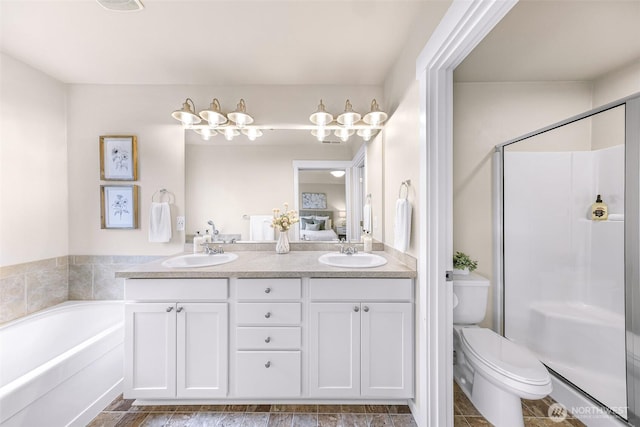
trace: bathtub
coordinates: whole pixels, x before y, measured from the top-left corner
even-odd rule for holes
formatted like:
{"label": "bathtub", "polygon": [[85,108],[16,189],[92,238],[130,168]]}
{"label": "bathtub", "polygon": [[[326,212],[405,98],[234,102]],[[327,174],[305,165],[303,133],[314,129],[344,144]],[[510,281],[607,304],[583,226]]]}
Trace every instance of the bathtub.
{"label": "bathtub", "polygon": [[123,373],[123,332],[124,308],[122,301],[100,301],[92,302],[69,301],[0,326],[0,427],[28,426],[84,426],[115,398],[121,392]]}
{"label": "bathtub", "polygon": [[624,316],[599,307],[575,302],[536,302],[531,304],[531,326],[527,346],[536,353],[541,361],[560,375],[626,419],[626,361]]}

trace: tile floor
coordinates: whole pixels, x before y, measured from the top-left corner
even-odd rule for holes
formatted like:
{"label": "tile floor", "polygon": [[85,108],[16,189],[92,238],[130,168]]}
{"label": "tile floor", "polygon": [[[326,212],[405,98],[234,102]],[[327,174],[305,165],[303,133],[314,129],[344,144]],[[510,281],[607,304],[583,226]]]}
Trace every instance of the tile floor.
{"label": "tile floor", "polygon": [[[585,425],[577,419],[570,416],[562,422],[556,422],[548,417],[548,407],[555,402],[550,396],[540,400],[522,400],[522,408],[525,427],[585,427]],[[480,427],[491,426],[493,425],[483,418],[456,383],[454,383],[454,427]]]}
{"label": "tile floor", "polygon": [[378,427],[417,427],[408,406],[384,405],[214,405],[196,406],[132,406],[133,400],[127,400],[119,396],[90,423],[88,427],[126,427],[141,426],[158,427],[162,426],[173,427]]}
{"label": "tile floor", "polygon": [[[119,396],[90,423],[89,427],[242,427],[417,427],[407,406],[387,405],[252,405],[134,406],[132,400],[127,400]],[[548,397],[541,400],[523,400],[522,404],[525,427],[584,427],[583,423],[571,416],[559,424],[548,417],[548,408],[555,401]],[[482,417],[459,387],[454,383],[454,427],[484,427],[493,425]]]}

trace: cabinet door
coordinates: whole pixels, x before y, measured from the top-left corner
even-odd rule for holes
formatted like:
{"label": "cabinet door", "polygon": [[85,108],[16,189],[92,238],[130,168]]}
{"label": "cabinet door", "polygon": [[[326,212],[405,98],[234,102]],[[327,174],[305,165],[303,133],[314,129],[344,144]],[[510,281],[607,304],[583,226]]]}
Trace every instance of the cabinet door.
{"label": "cabinet door", "polygon": [[311,303],[309,311],[310,315],[310,386],[309,393],[311,397],[358,397],[360,393],[360,303]]}
{"label": "cabinet door", "polygon": [[177,387],[176,396],[180,398],[202,398],[225,397],[227,393],[228,377],[227,373],[228,359],[228,316],[226,303],[177,303]]}
{"label": "cabinet door", "polygon": [[362,330],[361,345],[362,355],[362,397],[403,398],[413,397],[413,316],[412,303],[361,303]]}
{"label": "cabinet door", "polygon": [[129,398],[171,398],[175,396],[176,385],[175,381],[176,343],[176,315],[175,304],[167,303],[133,303],[125,305],[125,354],[124,397]]}

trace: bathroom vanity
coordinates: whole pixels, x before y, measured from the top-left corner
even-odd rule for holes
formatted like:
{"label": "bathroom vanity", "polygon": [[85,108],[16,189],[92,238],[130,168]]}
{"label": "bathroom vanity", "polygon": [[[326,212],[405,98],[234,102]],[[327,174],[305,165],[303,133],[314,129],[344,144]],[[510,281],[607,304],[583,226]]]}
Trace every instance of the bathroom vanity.
{"label": "bathroom vanity", "polygon": [[117,274],[125,279],[125,354],[124,397],[137,399],[142,404],[173,403],[247,403],[252,402],[379,403],[405,401],[414,396],[414,286],[415,270],[384,254],[389,261],[385,266],[367,269],[339,268],[323,265],[316,261],[322,252],[304,251],[281,255],[268,252],[238,252],[238,259],[232,263],[202,268],[168,269],[158,262],[142,265]]}

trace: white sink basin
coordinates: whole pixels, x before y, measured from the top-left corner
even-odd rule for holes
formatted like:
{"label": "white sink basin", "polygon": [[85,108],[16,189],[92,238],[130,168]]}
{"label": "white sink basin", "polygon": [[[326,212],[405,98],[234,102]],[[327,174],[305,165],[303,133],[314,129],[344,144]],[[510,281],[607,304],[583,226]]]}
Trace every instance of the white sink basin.
{"label": "white sink basin", "polygon": [[319,257],[319,262],[328,265],[337,267],[358,268],[369,268],[381,266],[387,263],[387,260],[383,257],[379,255],[368,253],[359,253],[351,255],[336,253],[328,253]]}
{"label": "white sink basin", "polygon": [[238,258],[238,255],[233,253],[227,253],[210,255],[202,253],[198,253],[194,254],[189,254],[177,256],[166,260],[161,264],[165,267],[172,268],[192,268],[212,266],[231,262]]}

